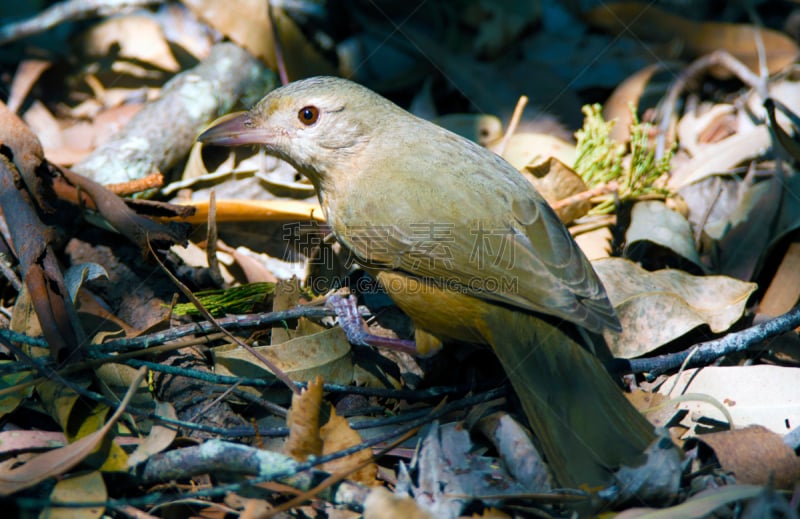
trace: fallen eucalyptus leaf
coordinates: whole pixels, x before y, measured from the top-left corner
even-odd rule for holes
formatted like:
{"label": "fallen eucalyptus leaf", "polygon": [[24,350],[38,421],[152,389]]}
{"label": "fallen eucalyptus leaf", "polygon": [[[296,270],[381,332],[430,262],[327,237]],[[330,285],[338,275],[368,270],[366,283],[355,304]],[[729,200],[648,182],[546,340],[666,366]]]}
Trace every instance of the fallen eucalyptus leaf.
{"label": "fallen eucalyptus leaf", "polygon": [[[659,267],[664,263],[671,266],[684,266],[687,260],[702,273],[703,267],[695,247],[694,240],[689,222],[680,214],[668,208],[665,203],[661,201],[652,200],[638,202],[633,207],[631,214],[631,222],[626,234],[627,245],[624,252],[625,256],[635,261],[649,261]],[[661,254],[655,254],[653,244],[676,254],[676,258],[665,257]]]}
{"label": "fallen eucalyptus leaf", "polygon": [[[154,423],[148,435],[143,442],[139,444],[135,451],[128,456],[128,469],[144,461],[150,456],[158,453],[164,450],[170,445],[177,435],[177,428],[158,423]],[[175,410],[171,403],[156,401],[155,412],[156,415],[176,420],[178,418]]]}
{"label": "fallen eucalyptus leaf", "polygon": [[[257,351],[274,363],[294,380],[303,381],[309,380],[318,375],[323,377],[326,382],[338,384],[350,384],[353,376],[353,365],[350,353],[350,345],[343,330],[339,326],[319,333],[295,338],[281,344],[255,347]],[[212,350],[216,363],[216,371],[221,374],[243,377],[273,377],[272,373],[262,363],[246,350],[237,346],[221,346]]]}
{"label": "fallen eucalyptus leaf", "polygon": [[[509,139],[502,156],[519,171],[527,167],[543,163],[550,157],[554,157],[565,164],[574,164],[576,157],[576,150],[574,145],[551,135],[536,133],[516,133]],[[488,148],[495,151],[500,142],[490,144]]]}
{"label": "fallen eucalyptus leaf", "polygon": [[18,491],[31,487],[46,479],[63,474],[78,464],[93,452],[116,423],[125,410],[135,389],[144,377],[147,369],[141,368],[139,372],[139,377],[130,388],[112,416],[102,428],[63,447],[38,455],[23,465],[12,469],[0,470],[0,495],[6,496]]}
{"label": "fallen eucalyptus leaf", "polygon": [[[76,475],[58,481],[50,495],[50,500],[53,506],[47,507],[40,517],[45,517],[49,519],[98,519],[104,516],[105,507],[95,505],[107,500],[107,489],[102,475],[100,471],[95,470],[88,473]],[[75,507],[80,503],[93,503],[93,505],[84,507]],[[58,507],[56,503],[69,503],[69,507]]]}
{"label": "fallen eucalyptus leaf", "polygon": [[718,333],[726,330],[742,316],[748,298],[757,287],[754,283],[748,283],[724,276],[694,276],[679,270],[668,269],[649,272],[629,260],[618,258],[607,258],[592,262],[622,323],[623,332],[606,331],[604,335],[613,353],[618,357],[631,358],[647,353],[701,325],[708,325],[713,332]]}

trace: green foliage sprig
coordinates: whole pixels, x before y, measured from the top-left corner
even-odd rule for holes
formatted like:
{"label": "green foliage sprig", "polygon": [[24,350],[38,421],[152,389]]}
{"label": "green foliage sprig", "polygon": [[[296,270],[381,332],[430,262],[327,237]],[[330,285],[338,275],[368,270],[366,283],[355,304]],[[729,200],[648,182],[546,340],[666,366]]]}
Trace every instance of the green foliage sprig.
{"label": "green foliage sprig", "polygon": [[[270,282],[256,282],[225,289],[210,290],[197,292],[194,295],[211,314],[216,317],[228,314],[240,314],[252,312],[255,306],[264,302],[275,291],[275,284]],[[176,304],[173,310],[173,315],[199,315],[197,308],[191,303]]]}
{"label": "green foliage sprig", "polygon": [[[656,160],[653,146],[649,138],[653,126],[639,121],[634,107],[630,107],[633,117],[629,147],[614,141],[611,137],[611,131],[616,121],[605,121],[602,115],[602,107],[598,104],[584,106],[582,110],[585,116],[583,128],[576,133],[577,143],[577,156],[573,168],[590,188],[616,181],[619,186],[617,196],[622,201],[635,199],[650,194],[669,195],[668,191],[659,180],[669,172],[672,151],[667,152],[661,159]],[[591,210],[592,214],[604,214],[613,211],[615,204],[615,198],[609,194],[606,198]]]}

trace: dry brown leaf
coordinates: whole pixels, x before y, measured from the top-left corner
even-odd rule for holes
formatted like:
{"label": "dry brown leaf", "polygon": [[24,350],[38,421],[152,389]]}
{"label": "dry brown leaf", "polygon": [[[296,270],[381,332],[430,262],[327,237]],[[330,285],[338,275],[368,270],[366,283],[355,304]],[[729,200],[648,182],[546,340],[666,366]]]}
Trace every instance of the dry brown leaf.
{"label": "dry brown leaf", "polygon": [[762,485],[773,485],[778,489],[791,490],[800,479],[800,458],[795,454],[794,450],[783,442],[781,436],[761,426],[756,425],[741,429],[700,435],[697,440],[711,448],[723,470],[734,475],[738,483]]}
{"label": "dry brown leaf", "polygon": [[287,454],[298,461],[304,461],[311,456],[319,456],[323,451],[322,440],[320,436],[319,413],[322,403],[323,387],[322,378],[318,376],[308,382],[308,387],[299,393],[293,394],[291,407],[287,416],[287,422],[290,432],[284,448]]}
{"label": "dry brown leaf", "polygon": [[706,324],[715,332],[724,331],[740,318],[750,295],[758,287],[754,284],[723,276],[693,276],[680,270],[670,269],[648,272],[629,260],[618,258],[607,258],[592,262],[622,323],[623,332],[619,333],[607,331],[604,335],[615,356],[630,358],[649,352],[699,326]]}
{"label": "dry brown leaf", "polygon": [[[268,13],[269,3],[261,0],[184,0],[183,3],[196,15],[218,31],[263,61],[274,70],[276,65],[275,57],[273,28]],[[244,17],[241,13],[248,13]]]}
{"label": "dry brown leaf", "polygon": [[22,105],[25,99],[33,86],[43,73],[52,66],[52,62],[40,59],[27,59],[20,62],[15,73],[8,97],[7,102],[8,108],[13,112],[17,112]]}
{"label": "dry brown leaf", "polygon": [[103,58],[111,55],[126,59],[151,65],[169,72],[177,72],[180,68],[171,50],[161,27],[157,21],[151,17],[135,15],[110,18],[95,25],[84,35],[84,49],[87,54],[94,57]]}
{"label": "dry brown leaf", "polygon": [[[719,49],[726,50],[740,60],[753,71],[757,73],[759,65],[756,38],[760,36],[763,40],[768,69],[771,75],[782,70],[795,61],[798,54],[798,47],[788,35],[766,28],[759,28],[752,25],[717,22],[697,22],[680,17],[646,3],[626,2],[617,2],[600,6],[589,11],[584,15],[589,23],[614,33],[630,32],[636,37],[645,41],[668,43],[676,39],[681,42],[684,56],[693,58],[708,54]],[[715,71],[722,77],[728,77],[720,71]]]}
{"label": "dry brown leaf", "polygon": [[[131,468],[141,462],[145,461],[149,456],[160,452],[167,448],[175,438],[177,434],[177,430],[171,426],[166,426],[155,422],[146,438],[138,446],[135,451],[128,456],[128,467]],[[155,414],[164,417],[175,420],[178,418],[174,407],[170,403],[156,401]]]}
{"label": "dry brown leaf", "polygon": [[[551,135],[539,133],[516,133],[507,141],[502,157],[519,170],[538,165],[546,161],[551,157],[555,157],[564,164],[574,164],[576,156],[576,150],[574,145]],[[487,147],[493,151],[497,151],[502,140],[490,143]]]}
{"label": "dry brown leaf", "polygon": [[[659,261],[651,259],[665,257],[670,261],[665,264],[673,266],[677,264],[683,266],[688,262],[701,272],[703,266],[696,248],[691,227],[687,219],[679,213],[668,208],[665,202],[658,200],[646,200],[638,202],[633,206],[630,217],[630,224],[625,234],[626,246],[624,252],[626,257],[647,265],[646,261]],[[654,246],[662,248],[666,254],[654,254]],[[656,263],[656,268],[665,265]]]}
{"label": "dry brown leaf", "polygon": [[338,70],[332,65],[317,51],[315,46],[309,41],[293,19],[286,14],[282,9],[273,8],[274,19],[281,46],[289,80],[294,80],[319,75],[338,75]]}
{"label": "dry brown leaf", "polygon": [[[551,205],[570,196],[586,191],[588,188],[579,175],[569,167],[555,157],[551,157],[542,163],[535,165],[530,165],[521,171]],[[562,222],[568,223],[586,214],[592,206],[589,200],[582,200],[555,210]]]}
{"label": "dry brown leaf", "polygon": [[[294,380],[305,381],[319,375],[330,383],[349,384],[353,379],[353,362],[351,356],[351,347],[343,330],[339,326],[315,334],[298,337],[281,344],[254,347],[258,352],[270,360]],[[219,373],[229,375],[244,377],[273,377],[266,367],[248,351],[237,346],[221,346],[212,350]]]}
{"label": "dry brown leaf", "polygon": [[[302,290],[299,278],[293,276],[291,279],[279,281],[275,287],[272,311],[283,311],[295,306],[298,304]],[[296,337],[295,331],[287,328],[281,323],[276,323],[271,329],[270,343],[274,346],[288,341]]]}
{"label": "dry brown leaf", "polygon": [[433,519],[433,516],[425,510],[419,507],[412,497],[392,494],[390,491],[383,487],[376,487],[371,490],[364,502],[364,519],[395,519],[399,518],[408,519]]}
{"label": "dry brown leaf", "polygon": [[[355,453],[326,463],[321,465],[321,469],[334,474],[349,474],[347,479],[366,485],[373,486],[381,484],[377,481],[377,465],[373,462],[368,463],[372,458],[372,453],[369,447]],[[334,408],[332,407],[329,421],[320,429],[320,434],[323,444],[323,454],[329,454],[358,445],[363,442],[359,434],[351,428],[346,419],[337,415]]]}
{"label": "dry brown leaf", "polygon": [[792,309],[800,299],[800,243],[794,241],[789,246],[759,306],[759,314],[775,317],[785,313]]}
{"label": "dry brown leaf", "polygon": [[131,398],[148,371],[144,368],[140,368],[138,377],[131,386],[117,409],[111,417],[102,428],[72,443],[37,456],[21,466],[13,469],[0,470],[0,495],[6,496],[23,489],[31,487],[46,479],[63,474],[79,463],[95,450],[123,413]]}
{"label": "dry brown leaf", "polygon": [[[48,519],[98,519],[104,516],[105,506],[89,506],[82,508],[74,507],[79,503],[92,503],[105,502],[108,496],[105,483],[101,471],[93,471],[88,473],[75,475],[57,482],[50,495],[50,499],[54,506],[48,507],[42,515]],[[54,505],[58,503],[70,503],[70,507],[59,507]]]}
{"label": "dry brown leaf", "polygon": [[707,145],[699,146],[697,155],[674,170],[669,181],[669,190],[676,191],[687,185],[701,180],[713,175],[726,175],[736,166],[764,154],[772,146],[768,128],[762,125],[743,130],[725,139]]}
{"label": "dry brown leaf", "polygon": [[239,270],[243,273],[244,279],[239,281],[243,283],[252,283],[265,282],[276,283],[279,281],[275,274],[260,261],[257,254],[243,247],[235,248],[230,247],[220,241],[217,245],[218,251],[230,254]]}
{"label": "dry brown leaf", "polygon": [[45,153],[48,154],[50,150],[57,149],[62,147],[63,141],[62,132],[58,121],[41,101],[35,100],[25,112],[22,117],[25,122],[40,141]]}
{"label": "dry brown leaf", "polygon": [[[216,216],[217,222],[247,222],[295,220],[305,221],[312,220],[325,223],[324,214],[318,204],[289,200],[216,200]],[[208,218],[208,201],[198,201],[186,204],[196,208],[195,214],[182,220],[193,224],[204,224]]]}
{"label": "dry brown leaf", "polygon": [[[705,137],[714,132],[710,129],[715,121],[729,118],[737,113],[736,107],[730,104],[720,103],[713,104],[702,104],[694,110],[690,110],[684,113],[678,122],[676,130],[682,151],[686,151],[692,158],[700,153],[704,146],[724,139],[715,139],[710,141]],[[753,128],[753,124],[750,122],[742,125],[736,130]]]}
{"label": "dry brown leaf", "polygon": [[661,63],[655,63],[644,68],[629,77],[616,87],[603,106],[603,117],[605,121],[617,120],[611,131],[609,136],[618,143],[627,143],[630,139],[630,128],[634,121],[630,106],[632,105],[635,111],[639,106],[639,101],[653,75],[664,67]]}
{"label": "dry brown leaf", "polygon": [[610,247],[612,236],[609,226],[605,226],[586,232],[580,233],[573,237],[586,257],[591,261],[600,259],[610,257]]}

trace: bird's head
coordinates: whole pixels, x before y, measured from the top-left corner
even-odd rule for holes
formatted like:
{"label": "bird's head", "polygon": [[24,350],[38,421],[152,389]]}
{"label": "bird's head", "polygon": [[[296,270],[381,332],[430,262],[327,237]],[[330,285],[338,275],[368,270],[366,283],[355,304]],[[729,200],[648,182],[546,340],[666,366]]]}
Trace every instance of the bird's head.
{"label": "bird's head", "polygon": [[205,143],[223,146],[235,146],[251,144],[263,145],[268,153],[286,161],[311,179],[317,186],[329,176],[348,164],[379,130],[380,122],[388,112],[398,110],[395,105],[366,88],[347,80],[333,77],[316,77],[291,83],[268,94],[250,111],[231,114],[222,118],[200,135],[198,140]]}

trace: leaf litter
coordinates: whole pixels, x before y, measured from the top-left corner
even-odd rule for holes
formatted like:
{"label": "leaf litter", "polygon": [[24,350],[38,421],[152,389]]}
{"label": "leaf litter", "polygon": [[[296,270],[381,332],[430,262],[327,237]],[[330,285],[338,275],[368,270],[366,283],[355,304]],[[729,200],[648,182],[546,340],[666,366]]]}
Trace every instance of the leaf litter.
{"label": "leaf litter", "polygon": [[[25,426],[33,433],[63,430],[69,442],[19,465],[42,444],[5,446],[8,496],[25,497],[16,506],[35,511],[67,503],[79,518],[137,509],[158,515],[185,499],[195,499],[195,512],[206,517],[225,494],[250,496],[235,503],[240,512],[258,501],[265,517],[283,499],[308,491],[296,510],[312,517],[344,507],[370,518],[393,513],[413,517],[499,516],[530,513],[559,516],[616,506],[623,516],[700,516],[744,505],[753,517],[770,507],[790,508],[789,492],[798,479],[798,356],[779,344],[797,344],[797,332],[769,333],[744,350],[733,344],[741,332],[787,314],[777,330],[797,328],[798,126],[797,46],[783,22],[797,6],[764,7],[759,14],[737,6],[718,14],[698,2],[691,17],[645,4],[620,3],[582,12],[544,1],[522,9],[513,2],[465,1],[447,12],[432,5],[381,12],[356,3],[348,7],[346,25],[326,3],[195,0],[116,13],[114,1],[99,11],[67,1],[50,8],[60,27],[51,30],[38,1],[27,7],[28,24],[3,21],[5,83],[2,205],[4,258],[2,393],[4,432]],[[531,490],[525,477],[547,478],[546,461],[525,472],[514,457],[530,451],[502,447],[512,437],[535,451],[536,439],[477,424],[497,412],[501,422],[520,415],[513,399],[485,392],[503,385],[502,371],[486,351],[443,352],[428,359],[351,345],[322,302],[331,290],[362,291],[359,310],[373,333],[392,338],[412,336],[409,322],[331,238],[310,185],[286,165],[247,149],[225,154],[193,144],[195,136],[217,116],[252,104],[277,82],[273,71],[295,79],[323,73],[351,76],[480,144],[499,150],[541,190],[594,260],[625,329],[605,336],[617,361],[659,360],[715,338],[729,342],[713,365],[629,374],[626,379],[633,392],[650,396],[637,405],[684,450],[681,464],[656,442],[639,471],[619,474],[620,483],[648,497],[649,510],[603,499],[609,489]],[[291,486],[250,495],[262,482],[244,483],[214,469],[180,470],[199,437],[223,457],[241,445],[228,468],[263,449],[280,453],[286,434],[329,438],[325,424],[347,438],[307,452],[308,463],[358,449],[320,467],[344,478],[369,466],[369,476],[349,476],[375,489],[334,485],[335,493],[323,491],[324,471],[298,485],[288,461],[276,461],[287,473],[241,472]],[[153,239],[168,268],[195,292],[210,289],[223,323],[302,383],[321,377],[312,403],[293,402],[262,363],[197,318],[173,312],[176,289],[147,257]],[[240,295],[224,292],[252,281],[283,280],[299,272],[289,300],[267,293],[242,306]],[[199,252],[214,250],[226,273],[221,287],[205,262],[177,251],[187,238]],[[125,415],[103,422],[130,385],[137,392]],[[504,131],[519,95],[533,99],[508,136]],[[415,420],[429,425],[395,446],[395,437]],[[209,217],[218,225],[219,247],[207,244]],[[121,199],[102,184],[141,194]],[[127,473],[128,487],[109,485],[115,474]],[[117,441],[90,453],[112,429]],[[142,384],[133,376],[142,365],[152,371]],[[213,212],[206,203],[211,188],[220,197]],[[637,38],[616,37],[622,22]],[[97,16],[83,26],[64,23],[90,15]],[[446,395],[448,412],[433,421]],[[74,275],[101,268],[105,275]]]}

